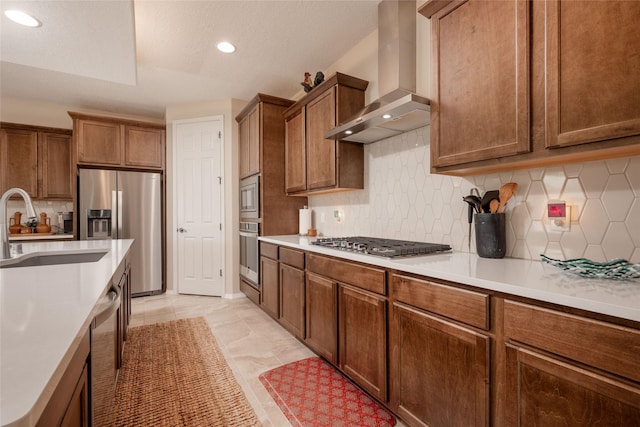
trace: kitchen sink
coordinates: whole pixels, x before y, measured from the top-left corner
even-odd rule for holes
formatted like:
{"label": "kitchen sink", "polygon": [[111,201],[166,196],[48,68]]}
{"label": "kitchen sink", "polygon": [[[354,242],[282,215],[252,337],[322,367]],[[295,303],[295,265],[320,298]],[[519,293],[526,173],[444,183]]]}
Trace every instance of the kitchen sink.
{"label": "kitchen sink", "polygon": [[68,264],[94,262],[99,261],[107,252],[106,250],[92,251],[85,251],[57,252],[48,253],[44,252],[37,252],[10,259],[0,260],[0,268],[8,268],[27,267],[51,265]]}

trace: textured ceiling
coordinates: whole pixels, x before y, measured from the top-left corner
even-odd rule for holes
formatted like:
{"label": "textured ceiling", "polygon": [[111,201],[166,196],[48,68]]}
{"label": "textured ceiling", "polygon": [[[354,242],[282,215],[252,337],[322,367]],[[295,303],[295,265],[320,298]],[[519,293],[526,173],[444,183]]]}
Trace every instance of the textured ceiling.
{"label": "textured ceiling", "polygon": [[[377,0],[335,1],[309,0],[263,1],[107,0],[73,0],[23,1],[2,0],[1,9],[19,8],[31,13],[44,24],[34,29],[18,26],[1,15],[0,92],[2,96],[38,100],[117,113],[163,117],[166,106],[230,98],[249,99],[259,92],[290,98],[299,91],[303,74],[325,69],[377,27]],[[219,53],[215,46],[222,39],[236,44],[237,52],[231,55]]]}

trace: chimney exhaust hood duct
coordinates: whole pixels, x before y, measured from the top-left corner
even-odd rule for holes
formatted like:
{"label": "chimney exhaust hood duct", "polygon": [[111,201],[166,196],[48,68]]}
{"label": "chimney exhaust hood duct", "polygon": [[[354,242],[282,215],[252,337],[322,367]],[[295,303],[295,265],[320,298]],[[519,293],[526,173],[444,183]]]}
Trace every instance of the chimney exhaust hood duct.
{"label": "chimney exhaust hood duct", "polygon": [[377,100],[368,105],[359,113],[348,121],[325,133],[325,138],[368,144],[400,134],[430,124],[429,100],[416,94],[416,0],[382,0],[378,6],[378,68],[379,92],[385,94]]}

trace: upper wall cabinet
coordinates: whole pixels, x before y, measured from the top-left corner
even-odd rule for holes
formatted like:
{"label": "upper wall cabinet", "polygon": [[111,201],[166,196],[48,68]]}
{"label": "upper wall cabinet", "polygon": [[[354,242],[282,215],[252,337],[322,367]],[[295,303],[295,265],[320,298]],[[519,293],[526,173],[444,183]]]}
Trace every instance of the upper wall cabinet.
{"label": "upper wall cabinet", "polygon": [[33,199],[48,199],[71,200],[73,196],[73,155],[70,130],[6,123],[2,123],[0,131],[0,194],[10,188],[16,187],[24,189]]}
{"label": "upper wall cabinet", "polygon": [[[306,198],[297,198],[287,197],[284,190],[285,186],[285,126],[283,112],[294,103],[293,101],[260,93],[254,97],[236,117],[239,127],[239,163],[240,179],[259,174],[259,210],[258,217],[261,223],[260,235],[298,234],[298,210],[306,204]],[[255,217],[249,220],[255,221]]]}
{"label": "upper wall cabinet", "polygon": [[301,195],[325,193],[353,189],[362,189],[364,184],[364,150],[362,144],[324,139],[324,134],[338,124],[349,119],[364,107],[364,95],[368,82],[341,73],[337,73],[314,89],[284,112],[286,124],[286,192],[290,195]]}
{"label": "upper wall cabinet", "polygon": [[640,27],[634,23],[640,14],[640,2],[618,1],[540,1],[512,0],[496,2],[478,0],[452,1],[430,0],[420,9],[420,13],[431,19],[432,45],[431,157],[433,172],[456,174],[490,173],[517,168],[534,167],[640,154],[640,58],[630,46],[640,46]]}
{"label": "upper wall cabinet", "polygon": [[95,116],[69,112],[74,124],[74,135],[78,164],[85,165],[108,166],[160,170],[164,169],[165,157],[165,126],[155,124],[123,119]]}

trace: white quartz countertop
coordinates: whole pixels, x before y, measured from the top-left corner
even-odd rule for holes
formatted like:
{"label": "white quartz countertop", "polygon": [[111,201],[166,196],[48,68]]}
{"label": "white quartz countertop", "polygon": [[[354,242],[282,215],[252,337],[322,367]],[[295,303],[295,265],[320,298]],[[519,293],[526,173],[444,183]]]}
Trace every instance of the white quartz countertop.
{"label": "white quartz countertop", "polygon": [[80,339],[87,331],[94,316],[97,302],[109,289],[111,278],[131,247],[133,240],[95,240],[91,241],[55,241],[22,243],[22,249],[25,254],[40,252],[63,252],[79,250],[95,251],[103,248],[108,251],[98,262],[0,269],[0,426],[31,426],[35,424],[51,395],[78,344]]}
{"label": "white quartz countertop", "polygon": [[258,239],[267,242],[387,268],[473,286],[478,288],[500,292],[589,311],[597,313],[640,322],[640,279],[623,281],[586,278],[565,271],[541,261],[510,258],[496,259],[482,258],[473,253],[455,252],[397,259],[385,258],[312,245],[313,238],[294,236],[265,236]]}

